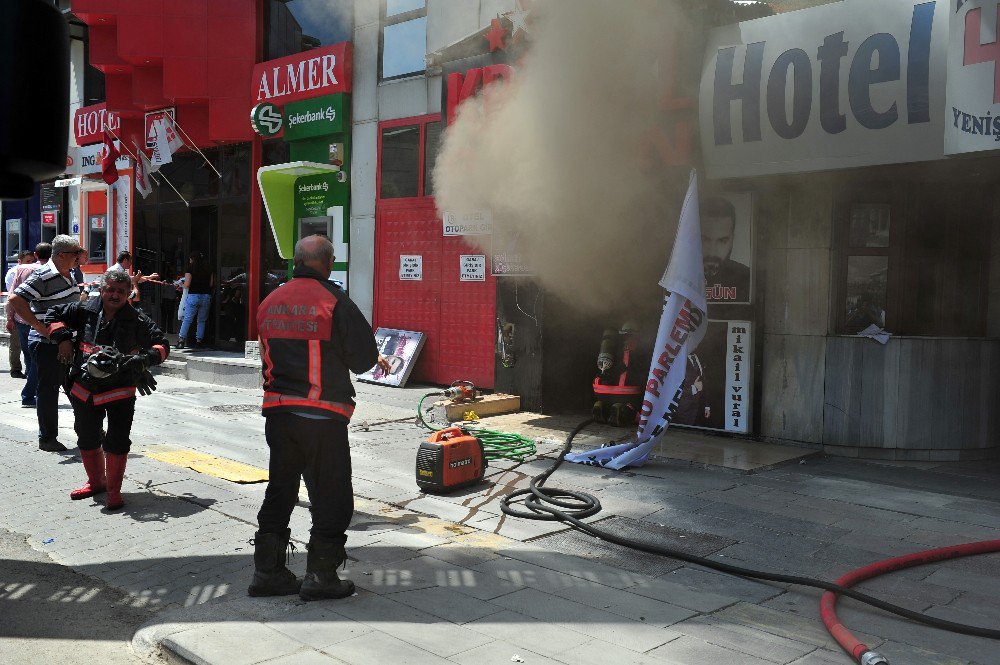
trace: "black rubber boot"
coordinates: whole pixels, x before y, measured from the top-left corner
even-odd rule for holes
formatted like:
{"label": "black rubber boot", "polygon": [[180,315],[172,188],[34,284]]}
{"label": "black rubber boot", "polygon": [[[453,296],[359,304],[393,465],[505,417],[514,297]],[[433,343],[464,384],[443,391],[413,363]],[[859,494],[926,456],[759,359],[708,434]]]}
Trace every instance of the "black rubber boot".
{"label": "black rubber boot", "polygon": [[355,590],[355,584],[349,580],[341,580],[337,573],[337,569],[346,559],[346,552],[343,542],[323,542],[312,539],[308,545],[307,570],[299,593],[300,598],[307,601],[325,599],[338,599],[352,595]]}
{"label": "black rubber boot", "polygon": [[285,565],[285,553],[290,539],[290,529],[281,534],[256,531],[255,538],[254,562],[255,568],[253,579],[248,591],[248,595],[254,597],[292,595],[299,592],[302,582]]}

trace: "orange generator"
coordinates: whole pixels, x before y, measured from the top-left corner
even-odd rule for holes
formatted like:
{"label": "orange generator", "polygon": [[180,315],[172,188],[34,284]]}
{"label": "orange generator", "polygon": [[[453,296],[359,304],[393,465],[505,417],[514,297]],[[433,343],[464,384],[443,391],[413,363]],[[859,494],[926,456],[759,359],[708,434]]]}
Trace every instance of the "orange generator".
{"label": "orange generator", "polygon": [[416,481],[421,490],[429,492],[445,492],[458,488],[477,483],[483,480],[487,466],[482,441],[458,427],[450,427],[433,433],[427,441],[421,443],[416,458]]}

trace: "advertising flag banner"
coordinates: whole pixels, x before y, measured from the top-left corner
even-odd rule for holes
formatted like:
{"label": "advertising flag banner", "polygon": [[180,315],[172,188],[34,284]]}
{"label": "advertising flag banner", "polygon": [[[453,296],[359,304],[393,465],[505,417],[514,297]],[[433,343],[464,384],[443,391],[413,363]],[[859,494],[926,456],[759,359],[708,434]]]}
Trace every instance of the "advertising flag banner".
{"label": "advertising flag banner", "polygon": [[119,174],[115,162],[120,157],[120,153],[114,144],[114,142],[109,132],[105,130],[104,135],[104,148],[102,156],[102,175],[103,179],[108,185],[112,185],[118,180]]}
{"label": "advertising flag banner", "polygon": [[164,164],[171,163],[173,150],[170,149],[169,141],[166,134],[164,119],[155,120],[152,126],[155,138],[155,144],[153,150],[152,164],[155,170]]}
{"label": "advertising flag banner", "polygon": [[136,163],[135,167],[136,183],[136,189],[144,200],[152,190],[150,179],[152,167],[149,160],[141,149],[136,145],[136,154],[139,158]]}
{"label": "advertising flag banner", "polygon": [[707,326],[704,269],[702,256],[697,174],[692,171],[669,264],[659,283],[667,292],[655,343],[640,413],[640,420],[634,440],[589,451],[567,454],[567,461],[599,466],[618,470],[630,466],[641,466],[670,424],[681,398],[688,357],[704,336]]}

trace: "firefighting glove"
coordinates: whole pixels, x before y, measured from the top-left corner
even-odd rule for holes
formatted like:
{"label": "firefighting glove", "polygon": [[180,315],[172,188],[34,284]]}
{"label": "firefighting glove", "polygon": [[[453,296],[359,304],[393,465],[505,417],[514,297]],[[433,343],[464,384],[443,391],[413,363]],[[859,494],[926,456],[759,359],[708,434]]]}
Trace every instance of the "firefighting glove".
{"label": "firefighting glove", "polygon": [[136,377],[136,388],[140,395],[145,396],[151,395],[157,388],[157,383],[154,377],[147,369],[143,369]]}
{"label": "firefighting glove", "polygon": [[152,375],[148,370],[150,362],[148,353],[129,356],[122,367],[122,371],[128,371],[132,372],[134,381],[137,389],[140,395],[147,396],[156,390],[156,382]]}

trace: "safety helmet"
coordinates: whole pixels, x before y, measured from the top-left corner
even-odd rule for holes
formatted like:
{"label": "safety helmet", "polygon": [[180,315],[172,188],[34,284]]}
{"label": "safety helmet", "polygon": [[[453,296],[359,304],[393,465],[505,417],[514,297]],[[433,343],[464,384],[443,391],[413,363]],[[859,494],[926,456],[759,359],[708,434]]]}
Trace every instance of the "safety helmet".
{"label": "safety helmet", "polygon": [[111,346],[99,346],[87,359],[85,367],[87,374],[91,377],[97,379],[102,379],[112,375],[118,371],[120,362],[122,355],[117,349]]}
{"label": "safety helmet", "polygon": [[639,331],[639,325],[637,321],[633,320],[627,320],[621,327],[619,331],[622,335],[633,334],[637,334]]}

